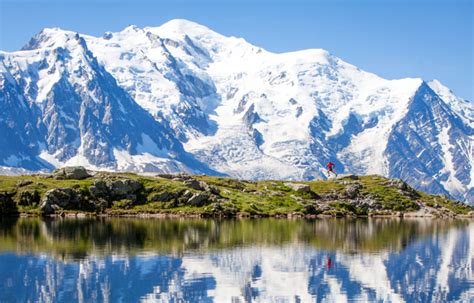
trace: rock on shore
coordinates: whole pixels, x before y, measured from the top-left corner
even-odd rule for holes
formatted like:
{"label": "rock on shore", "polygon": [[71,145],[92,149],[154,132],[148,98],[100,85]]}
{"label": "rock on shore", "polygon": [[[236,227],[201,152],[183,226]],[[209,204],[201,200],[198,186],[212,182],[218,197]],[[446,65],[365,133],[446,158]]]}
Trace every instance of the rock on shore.
{"label": "rock on shore", "polygon": [[71,212],[82,212],[111,215],[157,213],[181,215],[230,216],[353,216],[419,216],[432,217],[473,216],[474,208],[463,203],[450,200],[443,196],[433,196],[415,190],[401,180],[389,179],[379,176],[340,176],[333,180],[305,182],[257,181],[238,180],[229,178],[178,174],[162,174],[155,176],[143,176],[127,173],[90,172],[80,167],[58,169],[50,175],[12,176],[0,176],[0,214],[23,213],[50,215]]}

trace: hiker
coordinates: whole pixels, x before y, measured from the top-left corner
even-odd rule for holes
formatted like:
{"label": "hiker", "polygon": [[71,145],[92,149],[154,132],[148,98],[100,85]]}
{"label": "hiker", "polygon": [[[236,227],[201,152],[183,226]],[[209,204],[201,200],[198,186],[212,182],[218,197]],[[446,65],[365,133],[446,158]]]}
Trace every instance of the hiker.
{"label": "hiker", "polygon": [[330,177],[330,173],[333,173],[336,177],[338,176],[336,172],[334,172],[334,170],[335,164],[331,162],[328,162],[326,165],[328,171],[327,174],[328,172],[328,177]]}
{"label": "hiker", "polygon": [[327,259],[327,268],[330,269],[333,265],[333,263],[331,257],[328,256]]}

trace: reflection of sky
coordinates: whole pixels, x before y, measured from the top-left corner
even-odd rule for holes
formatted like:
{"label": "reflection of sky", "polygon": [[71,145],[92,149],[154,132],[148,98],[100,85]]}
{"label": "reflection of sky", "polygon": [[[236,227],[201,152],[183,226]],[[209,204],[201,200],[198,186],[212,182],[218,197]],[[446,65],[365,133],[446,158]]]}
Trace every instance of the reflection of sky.
{"label": "reflection of sky", "polygon": [[401,252],[364,253],[350,254],[317,250],[312,247],[297,244],[280,246],[235,248],[202,253],[187,253],[180,257],[161,255],[90,257],[82,261],[66,263],[46,256],[5,254],[0,255],[0,302],[15,302],[37,301],[74,302],[135,302],[141,300],[145,302],[237,302],[262,301],[295,302],[324,301],[337,302],[352,301],[431,302],[460,301],[469,302],[474,296],[473,254],[474,250],[474,222],[465,229],[451,229],[447,234],[439,234],[411,243]]}

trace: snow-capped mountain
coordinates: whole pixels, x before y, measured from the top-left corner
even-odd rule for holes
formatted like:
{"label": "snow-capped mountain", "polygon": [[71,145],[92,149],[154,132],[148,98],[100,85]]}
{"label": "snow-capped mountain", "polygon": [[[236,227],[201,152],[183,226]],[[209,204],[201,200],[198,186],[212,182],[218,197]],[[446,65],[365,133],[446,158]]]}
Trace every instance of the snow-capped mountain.
{"label": "snow-capped mountain", "polygon": [[[93,297],[102,302],[172,302],[177,298],[184,302],[408,302],[471,302],[474,295],[473,283],[474,277],[472,258],[474,251],[474,223],[452,225],[448,228],[439,221],[412,221],[400,229],[410,228],[411,233],[380,233],[388,230],[377,228],[372,220],[366,225],[358,226],[356,234],[362,237],[350,237],[331,248],[306,243],[297,237],[302,235],[298,232],[275,238],[266,236],[264,241],[244,245],[223,240],[226,228],[194,229],[171,235],[171,246],[179,251],[190,244],[184,244],[179,234],[189,236],[185,242],[194,237],[200,244],[183,252],[171,254],[161,251],[158,244],[151,239],[147,242],[154,250],[144,249],[139,239],[131,240],[114,232],[114,228],[108,229],[116,238],[113,244],[94,237],[89,237],[85,244],[95,243],[89,249],[71,252],[62,250],[56,245],[70,239],[75,233],[58,236],[58,221],[51,224],[40,223],[41,228],[36,230],[43,238],[29,236],[36,245],[18,245],[16,254],[2,253],[0,281],[12,281],[8,287],[1,285],[0,298],[7,298],[11,301],[65,301],[71,298],[88,298]],[[331,237],[336,226],[320,220],[321,224],[304,223],[313,227],[305,230],[308,237],[316,231],[321,231]],[[137,231],[139,235],[145,235],[154,228],[136,229],[145,225],[131,225],[124,222],[128,230]],[[375,249],[369,244],[382,243],[364,233],[385,235],[381,249]],[[43,252],[45,239],[48,239],[48,253]],[[68,231],[74,231],[74,223],[68,221]],[[52,244],[58,255],[52,257],[50,249]],[[281,241],[289,235],[291,242]],[[36,250],[39,246],[40,252],[31,253],[30,249]],[[7,238],[17,233],[3,234]],[[110,240],[111,234],[103,235]],[[357,248],[350,246],[358,242]],[[29,222],[32,227],[36,222]]]}
{"label": "snow-capped mountain", "polygon": [[302,179],[324,178],[323,165],[329,160],[335,161],[337,170],[361,174],[380,174],[404,179],[417,188],[433,193],[448,194],[459,199],[474,202],[474,106],[471,102],[460,99],[436,80],[428,82],[418,79],[387,80],[359,69],[320,49],[278,54],[266,51],[239,38],[223,36],[201,25],[185,20],[173,20],[161,26],[140,28],[132,25],[117,33],[106,32],[102,37],[94,37],[57,29],[45,29],[33,38],[20,52],[0,52],[0,102],[5,109],[0,114],[1,144],[0,165],[32,169],[73,164],[80,164],[99,169],[147,171],[179,171],[223,173],[235,177],[251,179],[271,178]]}

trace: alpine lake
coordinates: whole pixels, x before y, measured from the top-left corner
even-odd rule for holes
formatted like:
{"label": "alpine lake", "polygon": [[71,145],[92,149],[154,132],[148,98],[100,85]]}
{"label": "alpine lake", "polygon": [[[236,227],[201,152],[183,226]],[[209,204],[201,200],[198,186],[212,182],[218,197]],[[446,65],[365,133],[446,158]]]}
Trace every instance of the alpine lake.
{"label": "alpine lake", "polygon": [[307,219],[282,219],[270,218],[248,219],[156,218],[62,218],[0,218],[0,302],[355,302],[474,302],[474,219],[347,218]]}

